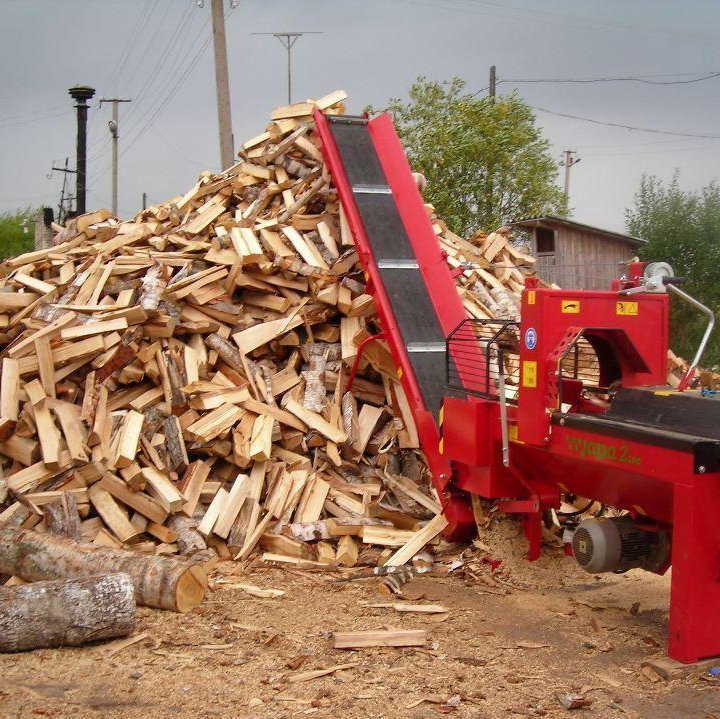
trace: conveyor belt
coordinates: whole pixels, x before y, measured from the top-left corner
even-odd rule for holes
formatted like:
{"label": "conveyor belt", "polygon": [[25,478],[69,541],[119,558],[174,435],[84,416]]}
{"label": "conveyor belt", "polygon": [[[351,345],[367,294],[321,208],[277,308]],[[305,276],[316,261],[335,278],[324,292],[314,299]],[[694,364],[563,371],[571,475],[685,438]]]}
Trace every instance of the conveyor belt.
{"label": "conveyor belt", "polygon": [[445,335],[439,322],[414,252],[375,149],[366,124],[357,118],[329,118],[329,125],[340,155],[381,278],[391,304],[395,319],[426,407],[436,416],[445,394]]}

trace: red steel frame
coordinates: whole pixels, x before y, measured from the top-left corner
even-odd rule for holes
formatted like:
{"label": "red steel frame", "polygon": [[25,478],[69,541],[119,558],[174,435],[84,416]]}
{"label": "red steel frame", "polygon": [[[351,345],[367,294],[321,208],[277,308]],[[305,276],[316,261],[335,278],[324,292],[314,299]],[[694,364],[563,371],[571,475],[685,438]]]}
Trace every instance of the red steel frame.
{"label": "red steel frame", "polygon": [[[445,399],[445,454],[452,459],[459,486],[487,498],[496,498],[502,510],[524,513],[531,556],[538,553],[541,509],[557,505],[561,491],[573,493],[630,511],[638,524],[670,533],[672,570],[668,649],[672,658],[687,663],[720,654],[720,525],[711,509],[720,505],[720,472],[699,473],[695,470],[692,453],[656,444],[550,423],[550,413],[558,409],[556,391],[557,355],[554,350],[567,334],[604,337],[612,347],[615,367],[620,367],[622,387],[664,385],[668,336],[668,296],[644,293],[631,296],[632,308],[617,306],[624,299],[615,292],[565,291],[540,289],[531,285],[523,294],[520,361],[521,371],[518,406],[510,415],[511,431],[510,468],[501,466],[499,431],[487,432],[487,426],[497,426],[498,403],[491,399],[472,404],[460,399]],[[562,313],[563,303],[576,301],[580,312]],[[522,362],[536,362],[534,370],[523,378]],[[531,349],[524,338],[529,328],[535,330]]]}
{"label": "red steel frame", "polygon": [[[640,525],[670,532],[672,575],[668,649],[670,656],[685,663],[720,654],[720,525],[712,510],[720,505],[720,472],[696,474],[691,453],[671,448],[550,423],[551,413],[558,409],[558,363],[564,349],[581,334],[603,345],[623,387],[664,385],[668,329],[667,296],[641,293],[627,299],[636,305],[619,309],[618,285],[608,292],[546,290],[529,280],[523,296],[520,361],[521,365],[518,407],[508,406],[511,442],[509,468],[502,465],[499,402],[493,398],[445,398],[442,442],[432,414],[425,408],[340,157],[324,114],[315,112],[315,120],[327,162],[334,179],[378,313],[418,428],[418,433],[436,485],[442,496],[453,539],[465,532],[473,519],[466,495],[456,493],[460,490],[496,500],[502,510],[523,515],[532,559],[539,553],[541,512],[558,504],[560,492],[571,492],[629,510]],[[441,326],[447,335],[466,317],[450,272],[434,235],[389,116],[381,116],[368,122],[368,129],[415,253]],[[534,329],[537,342],[529,343],[524,339],[529,328]],[[573,300],[578,311],[562,311]]]}

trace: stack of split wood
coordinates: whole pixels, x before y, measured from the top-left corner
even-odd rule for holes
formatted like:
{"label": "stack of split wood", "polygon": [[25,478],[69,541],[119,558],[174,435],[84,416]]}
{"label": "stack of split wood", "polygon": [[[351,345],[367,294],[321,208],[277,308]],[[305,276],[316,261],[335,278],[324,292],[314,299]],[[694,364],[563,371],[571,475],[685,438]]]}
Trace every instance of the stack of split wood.
{"label": "stack of split wood", "polygon": [[[103,210],[76,218],[58,233],[56,245],[0,264],[0,339],[2,343],[0,401],[0,526],[66,535],[85,542],[148,553],[189,555],[211,547],[219,556],[244,558],[259,550],[266,559],[352,566],[358,563],[405,563],[444,528],[438,500],[431,487],[413,421],[388,348],[378,341],[367,346],[351,396],[344,388],[360,341],[381,329],[312,122],[312,110],[343,113],[344,92],[274,110],[267,130],[244,144],[237,164],[220,174],[204,173],[188,192],[121,223]],[[504,230],[469,242],[451,233],[427,207],[450,265],[463,268],[458,287],[470,316],[516,318],[524,271],[534,261],[515,247]]]}

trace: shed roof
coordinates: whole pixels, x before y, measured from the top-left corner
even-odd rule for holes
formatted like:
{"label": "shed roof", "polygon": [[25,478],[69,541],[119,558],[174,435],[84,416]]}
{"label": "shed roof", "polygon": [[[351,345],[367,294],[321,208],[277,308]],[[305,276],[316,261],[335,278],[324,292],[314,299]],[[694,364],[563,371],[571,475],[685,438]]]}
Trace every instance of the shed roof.
{"label": "shed roof", "polygon": [[629,245],[639,247],[646,244],[646,240],[621,233],[596,227],[557,216],[547,215],[546,216],[524,219],[509,223],[511,227],[516,227],[528,229],[540,226],[556,226],[585,231],[594,233],[625,242]]}

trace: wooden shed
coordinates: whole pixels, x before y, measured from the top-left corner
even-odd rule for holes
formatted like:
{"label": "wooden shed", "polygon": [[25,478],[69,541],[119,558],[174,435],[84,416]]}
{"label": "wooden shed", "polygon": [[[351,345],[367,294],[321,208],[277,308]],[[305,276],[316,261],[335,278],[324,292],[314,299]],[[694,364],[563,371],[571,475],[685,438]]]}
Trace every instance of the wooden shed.
{"label": "wooden shed", "polygon": [[528,232],[530,239],[530,253],[536,257],[538,274],[544,279],[564,287],[582,289],[608,289],[612,280],[620,276],[627,261],[635,256],[645,241],[628,235],[595,227],[556,216],[544,216],[510,223],[512,227]]}

